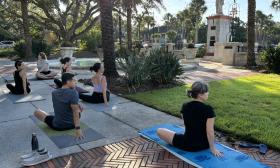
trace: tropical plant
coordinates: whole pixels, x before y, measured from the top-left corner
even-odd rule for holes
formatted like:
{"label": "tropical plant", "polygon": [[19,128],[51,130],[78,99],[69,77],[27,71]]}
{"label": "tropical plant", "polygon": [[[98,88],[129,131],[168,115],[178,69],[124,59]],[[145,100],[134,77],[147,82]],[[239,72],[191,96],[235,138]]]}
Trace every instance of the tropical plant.
{"label": "tropical plant", "polygon": [[246,37],[247,35],[246,29],[246,25],[241,19],[237,17],[238,18],[233,18],[231,24],[231,34],[232,38],[231,41],[234,42],[245,42],[247,41]]}
{"label": "tropical plant", "polygon": [[148,76],[147,77],[147,72],[145,66],[145,59],[143,58],[138,57],[134,55],[130,55],[125,59],[118,59],[118,64],[119,64],[121,69],[123,70],[125,74],[125,78],[129,88],[133,88],[135,92],[136,90],[136,88],[140,87],[146,80]]}
{"label": "tropical plant", "polygon": [[148,9],[154,8],[159,9],[159,7],[163,7],[164,8],[163,4],[163,0],[118,0],[121,1],[123,5],[122,5],[126,11],[127,21],[127,47],[129,51],[132,51],[132,18],[133,12],[137,11],[137,6],[142,5],[143,10],[144,9]]}
{"label": "tropical plant", "polygon": [[113,28],[113,24],[112,13],[113,7],[112,0],[99,0],[100,13],[101,19],[102,42],[104,59],[104,64],[105,70],[104,74],[109,78],[115,78],[119,76],[116,68],[115,57],[114,45]]}
{"label": "tropical plant", "polygon": [[261,58],[262,60],[265,64],[267,69],[271,72],[280,74],[280,47],[276,48],[268,48],[268,49],[263,51],[261,54]]}
{"label": "tropical plant", "polygon": [[174,30],[169,30],[167,33],[168,40],[173,43],[175,42],[177,36],[177,32]]}
{"label": "tropical plant", "polygon": [[248,0],[248,15],[247,32],[247,43],[248,47],[247,52],[247,66],[248,68],[253,67],[256,65],[255,56],[254,47],[255,49],[255,22],[256,4],[256,0]]}
{"label": "tropical plant", "polygon": [[154,27],[152,26],[155,21],[154,17],[152,16],[148,16],[150,15],[144,17],[144,21],[147,25],[148,33],[148,37],[149,41],[151,36],[150,35],[150,26]]}
{"label": "tropical plant", "polygon": [[150,56],[146,58],[145,65],[147,72],[149,76],[149,79],[153,85],[166,84],[167,84],[175,80],[177,76],[182,74],[183,70],[179,62],[179,59],[172,53],[163,52],[159,50],[152,50]]}
{"label": "tropical plant", "polygon": [[204,47],[199,47],[196,54],[196,58],[201,58],[205,56],[206,54],[206,48]]}

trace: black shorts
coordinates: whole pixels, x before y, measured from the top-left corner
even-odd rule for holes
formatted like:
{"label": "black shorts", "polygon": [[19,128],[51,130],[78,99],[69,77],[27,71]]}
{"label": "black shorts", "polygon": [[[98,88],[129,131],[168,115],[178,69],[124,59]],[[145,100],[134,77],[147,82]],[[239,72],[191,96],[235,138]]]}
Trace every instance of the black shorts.
{"label": "black shorts", "polygon": [[58,131],[63,131],[73,129],[76,127],[74,126],[62,128],[56,127],[53,125],[54,116],[50,115],[46,117],[44,121],[51,129]]}
{"label": "black shorts", "polygon": [[188,151],[193,151],[193,152],[202,150],[210,148],[208,144],[200,144],[200,146],[192,146],[192,144],[188,144],[187,140],[184,134],[175,134],[172,141],[172,145],[177,148]]}

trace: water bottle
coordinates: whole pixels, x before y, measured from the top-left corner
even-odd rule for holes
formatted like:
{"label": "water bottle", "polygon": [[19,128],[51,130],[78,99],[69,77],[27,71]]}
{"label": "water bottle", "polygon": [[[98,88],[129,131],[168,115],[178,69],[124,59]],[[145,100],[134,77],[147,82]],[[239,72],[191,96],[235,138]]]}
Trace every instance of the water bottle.
{"label": "water bottle", "polygon": [[39,149],[39,145],[38,140],[35,132],[34,134],[33,132],[32,137],[31,143],[32,151],[37,151]]}

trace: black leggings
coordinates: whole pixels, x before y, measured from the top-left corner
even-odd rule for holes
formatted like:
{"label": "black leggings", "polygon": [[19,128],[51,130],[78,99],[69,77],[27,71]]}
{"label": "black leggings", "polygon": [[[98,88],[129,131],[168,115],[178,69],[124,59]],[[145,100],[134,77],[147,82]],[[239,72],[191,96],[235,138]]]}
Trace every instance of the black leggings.
{"label": "black leggings", "polygon": [[[87,95],[81,94],[80,93],[79,98],[82,100],[86,102],[97,104],[100,103],[104,103],[103,94],[103,93],[92,92],[94,93],[91,95]],[[106,91],[107,101],[111,100],[110,99],[110,92],[108,91]]]}
{"label": "black leggings", "polygon": [[[24,94],[24,90],[19,88],[17,88],[11,84],[6,84],[6,86],[10,91],[12,94]],[[31,92],[30,88],[27,88],[27,92],[30,93]]]}
{"label": "black leggings", "polygon": [[57,88],[62,88],[62,81],[58,79],[54,79],[54,83],[56,84]]}

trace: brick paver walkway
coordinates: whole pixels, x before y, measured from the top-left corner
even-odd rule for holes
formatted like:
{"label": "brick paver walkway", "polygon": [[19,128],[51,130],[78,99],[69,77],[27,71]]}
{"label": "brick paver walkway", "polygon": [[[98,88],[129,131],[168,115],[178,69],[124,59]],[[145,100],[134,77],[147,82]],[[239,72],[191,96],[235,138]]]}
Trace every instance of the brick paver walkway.
{"label": "brick paver walkway", "polygon": [[[97,168],[101,167],[106,168],[194,168],[194,167],[184,162],[173,155],[155,143],[151,141],[139,137],[113,144],[108,145],[88,150],[62,157],[60,157],[33,167],[31,168],[59,168],[63,167],[68,168]],[[253,158],[262,162],[274,168],[280,168],[280,153],[270,150],[265,156],[259,154],[257,150],[253,149],[240,149],[242,152],[247,153]]]}

